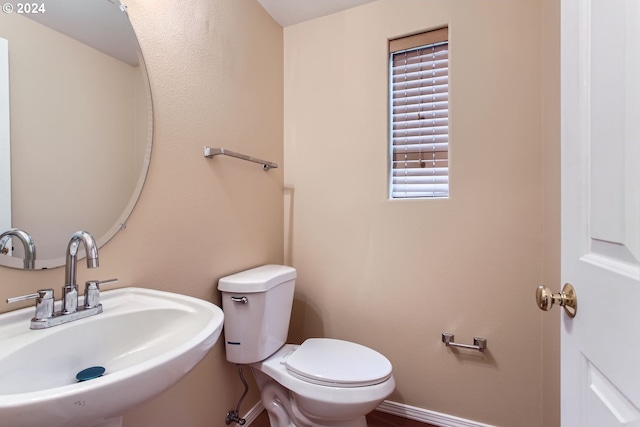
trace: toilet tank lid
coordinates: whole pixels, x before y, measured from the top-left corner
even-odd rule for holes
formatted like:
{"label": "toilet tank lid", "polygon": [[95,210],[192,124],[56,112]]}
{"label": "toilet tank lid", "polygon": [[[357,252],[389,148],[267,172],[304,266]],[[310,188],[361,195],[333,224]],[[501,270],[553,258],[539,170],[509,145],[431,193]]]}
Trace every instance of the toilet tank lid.
{"label": "toilet tank lid", "polygon": [[262,266],[239,272],[219,279],[218,284],[218,290],[223,292],[246,293],[253,293],[264,292],[282,283],[295,279],[297,275],[295,269],[291,267],[282,265],[264,265]]}

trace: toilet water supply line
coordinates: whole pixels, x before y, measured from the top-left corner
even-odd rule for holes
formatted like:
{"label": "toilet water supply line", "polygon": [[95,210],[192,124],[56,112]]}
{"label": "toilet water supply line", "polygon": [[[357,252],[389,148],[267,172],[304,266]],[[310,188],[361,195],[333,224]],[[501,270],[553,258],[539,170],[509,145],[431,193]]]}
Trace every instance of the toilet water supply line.
{"label": "toilet water supply line", "polygon": [[248,383],[244,377],[242,369],[242,365],[237,365],[238,373],[241,381],[244,386],[244,391],[239,400],[235,409],[231,409],[227,412],[225,420],[226,426],[234,422],[243,425],[247,422],[245,419],[240,417],[239,412],[241,404],[246,395],[248,391]]}

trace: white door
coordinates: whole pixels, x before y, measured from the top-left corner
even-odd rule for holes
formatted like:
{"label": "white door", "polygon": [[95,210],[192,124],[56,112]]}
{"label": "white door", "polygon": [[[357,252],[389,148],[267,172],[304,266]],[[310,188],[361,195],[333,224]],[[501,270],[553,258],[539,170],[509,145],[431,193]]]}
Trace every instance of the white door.
{"label": "white door", "polygon": [[562,281],[572,283],[576,290],[578,306],[575,319],[562,314],[562,405],[562,427],[580,427],[640,426],[640,0],[562,0],[562,267]]}

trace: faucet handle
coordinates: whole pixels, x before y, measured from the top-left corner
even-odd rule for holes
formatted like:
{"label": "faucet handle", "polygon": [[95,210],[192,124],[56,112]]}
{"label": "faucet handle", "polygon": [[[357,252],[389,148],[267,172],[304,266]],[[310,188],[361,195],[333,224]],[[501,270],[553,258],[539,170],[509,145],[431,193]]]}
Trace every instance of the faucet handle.
{"label": "faucet handle", "polygon": [[36,292],[36,293],[19,296],[17,297],[7,298],[7,303],[13,303],[32,299],[36,299],[36,312],[35,317],[31,320],[36,321],[40,321],[52,318],[54,313],[54,289],[43,289]]}
{"label": "faucet handle", "polygon": [[85,282],[84,305],[85,309],[93,308],[98,306],[100,302],[100,285],[110,284],[118,281],[118,278],[106,279],[108,280],[98,281],[94,280]]}

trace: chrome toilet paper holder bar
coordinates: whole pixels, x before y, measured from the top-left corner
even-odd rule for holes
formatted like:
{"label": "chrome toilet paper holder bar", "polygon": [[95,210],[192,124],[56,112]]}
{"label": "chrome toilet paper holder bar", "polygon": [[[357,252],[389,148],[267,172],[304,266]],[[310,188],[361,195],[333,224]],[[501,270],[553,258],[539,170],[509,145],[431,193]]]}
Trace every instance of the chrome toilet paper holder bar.
{"label": "chrome toilet paper holder bar", "polygon": [[480,337],[474,337],[473,345],[458,343],[454,342],[454,335],[449,333],[442,333],[442,342],[448,347],[454,347],[475,350],[482,352],[487,348],[487,339]]}

